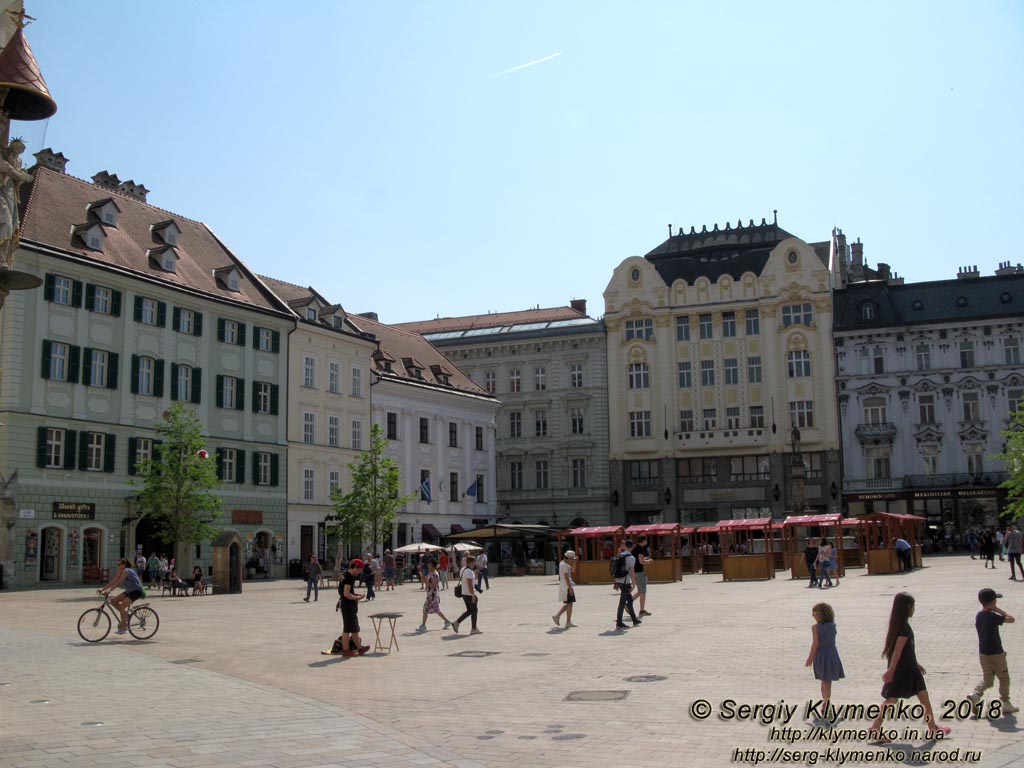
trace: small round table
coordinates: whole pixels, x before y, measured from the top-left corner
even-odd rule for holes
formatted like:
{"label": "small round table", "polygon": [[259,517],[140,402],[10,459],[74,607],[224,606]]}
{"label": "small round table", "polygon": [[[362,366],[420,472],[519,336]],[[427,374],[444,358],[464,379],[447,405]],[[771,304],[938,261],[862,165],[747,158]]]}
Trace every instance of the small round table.
{"label": "small round table", "polygon": [[[385,651],[390,654],[392,647],[400,651],[396,636],[396,620],[404,615],[401,613],[385,612],[368,615],[374,625],[375,635],[375,641],[374,652]],[[385,647],[381,640],[381,631],[384,620],[388,621],[390,634],[387,638],[389,642]]]}

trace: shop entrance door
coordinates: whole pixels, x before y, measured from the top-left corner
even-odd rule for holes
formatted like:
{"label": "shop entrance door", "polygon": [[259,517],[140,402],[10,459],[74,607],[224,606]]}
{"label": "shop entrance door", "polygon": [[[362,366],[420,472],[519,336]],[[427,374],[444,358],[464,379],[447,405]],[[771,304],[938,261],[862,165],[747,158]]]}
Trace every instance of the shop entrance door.
{"label": "shop entrance door", "polygon": [[49,527],[42,530],[42,540],[40,564],[40,581],[60,581],[60,566],[63,558],[62,543],[62,531],[55,527]]}
{"label": "shop entrance door", "polygon": [[302,525],[300,533],[300,558],[303,565],[309,562],[310,556],[314,554],[313,548],[314,542],[314,527],[310,525]]}

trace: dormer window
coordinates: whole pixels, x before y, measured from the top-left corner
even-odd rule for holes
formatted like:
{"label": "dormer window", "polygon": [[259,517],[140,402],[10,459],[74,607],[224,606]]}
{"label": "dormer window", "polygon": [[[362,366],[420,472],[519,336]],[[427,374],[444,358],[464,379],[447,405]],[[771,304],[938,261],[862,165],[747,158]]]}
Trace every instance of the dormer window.
{"label": "dormer window", "polygon": [[88,211],[96,216],[99,221],[108,226],[117,228],[118,218],[120,210],[115,201],[111,198],[106,198],[89,204]]}
{"label": "dormer window", "polygon": [[102,225],[97,222],[87,224],[83,224],[73,228],[73,235],[77,235],[88,249],[96,251],[102,251],[106,237],[106,234]]}
{"label": "dormer window", "polygon": [[306,311],[306,319],[312,321],[317,321],[317,310],[313,307],[309,307]]}
{"label": "dormer window", "polygon": [[172,273],[176,273],[176,265],[179,257],[174,248],[170,247],[151,249],[148,254],[159,266],[164,272]]}
{"label": "dormer window", "polygon": [[334,316],[332,319],[332,324],[335,329],[342,329],[344,322],[343,318],[339,316]]}
{"label": "dormer window", "polygon": [[241,288],[241,274],[237,267],[232,266],[228,267],[224,267],[214,270],[214,276],[229,290],[235,292],[240,292]]}
{"label": "dormer window", "polygon": [[436,381],[443,385],[450,385],[450,371],[440,364],[433,364],[431,367],[431,371]]}
{"label": "dormer window", "polygon": [[865,301],[861,306],[861,319],[866,321],[875,320],[876,312],[874,303],[870,301]]}
{"label": "dormer window", "polygon": [[171,246],[177,246],[181,233],[180,227],[172,220],[168,220],[160,222],[151,226],[151,232],[164,243]]}
{"label": "dormer window", "polygon": [[415,358],[409,357],[404,357],[402,361],[409,375],[413,378],[421,380],[423,379],[423,367]]}

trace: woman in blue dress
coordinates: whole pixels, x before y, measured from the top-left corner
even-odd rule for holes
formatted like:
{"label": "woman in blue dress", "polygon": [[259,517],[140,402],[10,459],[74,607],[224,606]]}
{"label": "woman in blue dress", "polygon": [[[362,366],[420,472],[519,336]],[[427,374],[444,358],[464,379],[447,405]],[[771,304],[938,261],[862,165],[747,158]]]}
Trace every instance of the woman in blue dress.
{"label": "woman in blue dress", "polygon": [[836,627],[833,608],[828,603],[818,603],[812,609],[812,615],[816,622],[812,627],[812,645],[805,666],[813,667],[815,678],[821,681],[822,713],[828,714],[831,695],[832,682],[845,678],[843,667],[836,646]]}

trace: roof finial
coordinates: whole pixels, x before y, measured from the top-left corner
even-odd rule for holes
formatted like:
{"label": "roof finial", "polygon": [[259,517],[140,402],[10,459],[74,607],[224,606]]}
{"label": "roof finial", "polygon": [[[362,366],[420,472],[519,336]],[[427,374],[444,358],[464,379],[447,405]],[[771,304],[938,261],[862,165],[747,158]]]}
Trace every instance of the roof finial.
{"label": "roof finial", "polygon": [[773,225],[777,226],[777,209],[773,209]]}
{"label": "roof finial", "polygon": [[673,226],[670,222],[670,224],[668,224],[669,237],[671,238],[673,235]]}
{"label": "roof finial", "polygon": [[28,15],[22,7],[20,10],[8,9],[6,12],[14,22],[18,29],[21,29],[37,19]]}

